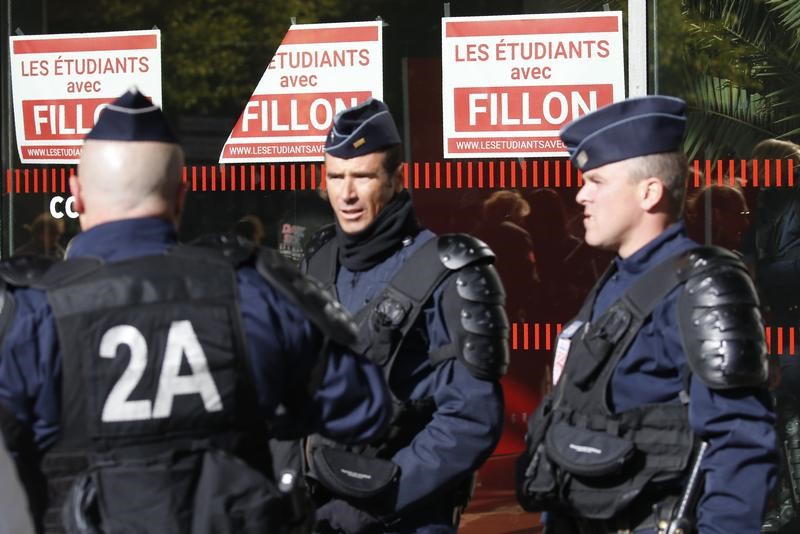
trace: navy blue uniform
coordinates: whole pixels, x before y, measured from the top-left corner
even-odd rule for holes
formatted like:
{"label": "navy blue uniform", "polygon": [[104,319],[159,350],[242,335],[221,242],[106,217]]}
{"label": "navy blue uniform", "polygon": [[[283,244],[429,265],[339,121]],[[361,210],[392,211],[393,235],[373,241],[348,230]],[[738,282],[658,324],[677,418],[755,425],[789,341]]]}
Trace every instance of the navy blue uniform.
{"label": "navy blue uniform", "polygon": [[[441,305],[443,290],[453,279],[452,275],[442,282],[425,306],[397,356],[390,378],[390,388],[400,400],[432,397],[437,405],[433,418],[422,431],[415,436],[409,445],[397,451],[391,459],[401,469],[394,510],[402,516],[402,521],[388,528],[396,532],[452,531],[452,501],[446,498],[456,484],[478,468],[489,456],[499,440],[502,429],[503,401],[501,386],[497,382],[480,380],[472,376],[458,359],[449,359],[433,368],[427,354],[451,341]],[[387,259],[367,270],[354,272],[341,265],[336,277],[336,288],[340,302],[349,312],[356,312],[383,290],[405,261],[422,245],[436,236],[424,229],[409,243]]]}
{"label": "navy blue uniform", "polygon": [[[37,448],[42,452],[54,444],[59,437],[61,357],[55,322],[44,292],[34,289],[17,289],[14,293],[16,308],[14,319],[3,337],[0,355],[0,402],[27,427],[32,429]],[[303,388],[307,382],[309,370],[314,366],[323,338],[321,333],[307,321],[299,309],[267,283],[252,267],[237,269],[239,301],[247,345],[247,355],[260,409],[270,419],[292,388]],[[331,352],[321,384],[311,400],[302,406],[285,406],[292,421],[300,423],[300,428],[282,429],[290,434],[318,432],[339,440],[360,442],[375,439],[385,428],[390,412],[386,387],[380,370],[368,361],[336,348]],[[150,218],[118,221],[99,225],[77,236],[71,243],[68,257],[93,256],[112,262],[138,257],[161,254],[176,243],[175,229],[163,219]]]}
{"label": "navy blue uniform", "polygon": [[[695,434],[710,443],[701,464],[705,477],[705,490],[698,504],[698,529],[702,534],[759,532],[766,503],[764,498],[776,481],[776,455],[773,411],[766,390],[756,389],[711,390],[700,380],[692,377],[690,384],[689,419]],[[608,395],[610,406],[617,412],[650,403],[679,402],[679,394],[683,387],[682,375],[687,365],[679,329],[676,303],[679,289],[675,289],[656,307],[615,369]],[[647,245],[626,259],[616,258],[617,271],[599,291],[593,310],[593,316],[597,317],[628,289],[648,270],[668,258],[698,245],[687,237],[683,223],[675,223]]]}

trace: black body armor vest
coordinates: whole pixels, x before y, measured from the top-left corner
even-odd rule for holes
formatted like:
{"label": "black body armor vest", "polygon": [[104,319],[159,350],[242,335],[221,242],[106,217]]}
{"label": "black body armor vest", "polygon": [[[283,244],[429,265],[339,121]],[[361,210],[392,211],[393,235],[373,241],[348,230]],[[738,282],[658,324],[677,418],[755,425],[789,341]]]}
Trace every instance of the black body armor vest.
{"label": "black body armor vest", "polygon": [[[389,383],[396,358],[404,343],[417,343],[410,335],[424,306],[443,281],[455,271],[455,291],[445,291],[443,305],[452,342],[428,354],[432,367],[451,358],[459,359],[475,377],[486,380],[497,380],[506,372],[509,359],[507,342],[508,324],[503,307],[505,294],[493,264],[494,255],[485,243],[469,236],[454,234],[432,239],[424,244],[407,259],[386,287],[354,315],[360,335],[353,348],[381,366],[385,379]],[[345,447],[319,436],[312,436],[306,449],[312,477],[334,494],[363,499],[386,495],[398,475],[398,467],[387,459],[404,447],[430,422],[436,407],[432,397],[402,401],[393,395],[393,415],[387,434],[380,440],[365,446]],[[304,262],[308,273],[321,281],[324,287],[335,294],[335,282],[338,269],[336,240],[331,226],[320,231],[309,244]],[[417,349],[427,352],[429,347],[420,345]]]}
{"label": "black body armor vest", "polygon": [[[113,533],[204,534],[283,532],[308,532],[313,515],[305,492],[294,473],[283,473],[277,486],[273,478],[268,447],[268,419],[260,412],[246,354],[246,344],[239,307],[236,268],[250,265],[283,297],[301,310],[323,338],[348,346],[356,337],[356,327],[346,312],[312,279],[303,275],[276,252],[225,233],[200,238],[194,245],[177,245],[166,253],[106,264],[101,259],[85,257],[56,262],[34,257],[19,257],[0,263],[0,336],[16,314],[12,288],[31,287],[45,291],[54,317],[62,358],[60,431],[58,441],[42,458],[17,458],[37,512],[42,511],[45,532],[90,534]],[[15,451],[34,451],[32,432],[0,406],[0,430]],[[303,394],[314,396],[328,364],[328,343],[324,342]],[[39,487],[40,466],[46,477],[47,491]]]}
{"label": "black body armor vest", "polygon": [[607,272],[590,294],[576,319],[582,323],[572,338],[564,371],[554,391],[544,399],[529,422],[529,430],[526,438],[528,449],[519,460],[517,476],[517,495],[524,508],[530,511],[559,510],[592,519],[609,519],[624,509],[646,490],[661,485],[676,492],[692,453],[693,437],[688,421],[687,407],[684,403],[648,405],[612,414],[606,397],[610,381],[617,364],[656,305],[679,284],[677,259],[673,258],[659,265],[645,275],[621,298],[593,322],[589,322],[596,293],[612,272]]}
{"label": "black body armor vest", "polygon": [[[560,510],[589,519],[609,519],[644,504],[648,516],[652,505],[680,492],[694,446],[693,434],[688,421],[688,386],[690,374],[712,390],[763,386],[766,379],[766,350],[756,291],[744,265],[734,254],[716,247],[699,247],[662,262],[643,275],[628,292],[592,323],[588,322],[598,288],[608,279],[610,271],[600,280],[587,299],[578,318],[584,325],[572,340],[563,374],[553,393],[545,398],[529,422],[527,449],[517,464],[517,497],[527,510]],[[611,413],[606,397],[613,373],[646,319],[661,300],[679,285],[681,289],[676,304],[686,361],[681,402],[644,405],[618,413]]]}
{"label": "black body armor vest", "polygon": [[258,415],[255,389],[250,381],[234,266],[243,258],[226,258],[222,251],[177,245],[170,253],[108,264],[87,257],[64,261],[48,271],[38,285],[45,288],[55,318],[62,354],[61,432],[57,444],[45,454],[41,466],[48,482],[48,505],[44,520],[46,532],[129,532],[190,533],[279,531],[284,522],[282,496],[270,476],[266,420]]}

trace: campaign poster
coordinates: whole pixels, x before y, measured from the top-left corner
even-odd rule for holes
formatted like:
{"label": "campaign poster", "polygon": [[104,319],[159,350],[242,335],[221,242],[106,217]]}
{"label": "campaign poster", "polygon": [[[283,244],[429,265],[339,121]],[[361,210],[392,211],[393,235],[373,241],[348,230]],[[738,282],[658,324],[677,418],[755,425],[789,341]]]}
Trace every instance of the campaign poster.
{"label": "campaign poster", "polygon": [[584,13],[443,18],[442,30],[443,149],[445,158],[467,158],[567,156],[557,132],[571,120],[625,97],[624,63],[621,12],[604,11]]}
{"label": "campaign poster", "polygon": [[93,126],[103,108],[133,86],[137,86],[142,93],[160,107],[162,97],[161,74],[161,39],[159,30],[19,36],[10,36],[10,54],[15,131],[21,163],[48,164],[76,164],[79,160],[83,139]]}
{"label": "campaign poster", "polygon": [[317,161],[322,161],[324,141],[336,113],[373,97],[383,99],[382,37],[382,21],[344,23],[292,25],[268,65],[261,79],[239,118],[221,152],[219,163]]}

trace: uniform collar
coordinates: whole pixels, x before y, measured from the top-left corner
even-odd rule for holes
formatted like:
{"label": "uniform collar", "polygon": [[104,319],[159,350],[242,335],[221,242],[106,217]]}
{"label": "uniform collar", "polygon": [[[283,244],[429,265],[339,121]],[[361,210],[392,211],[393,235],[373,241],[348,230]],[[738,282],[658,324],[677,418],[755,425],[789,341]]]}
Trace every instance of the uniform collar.
{"label": "uniform collar", "polygon": [[667,227],[661,234],[627,258],[615,257],[614,261],[619,272],[629,274],[637,274],[647,270],[654,265],[680,251],[688,240],[684,222],[681,220]]}
{"label": "uniform collar", "polygon": [[177,240],[175,228],[171,222],[160,218],[151,217],[147,218],[125,219],[101,224],[79,234],[72,239],[68,248],[67,257],[94,256],[109,260],[117,261],[144,255],[161,253],[170,245],[174,244]]}

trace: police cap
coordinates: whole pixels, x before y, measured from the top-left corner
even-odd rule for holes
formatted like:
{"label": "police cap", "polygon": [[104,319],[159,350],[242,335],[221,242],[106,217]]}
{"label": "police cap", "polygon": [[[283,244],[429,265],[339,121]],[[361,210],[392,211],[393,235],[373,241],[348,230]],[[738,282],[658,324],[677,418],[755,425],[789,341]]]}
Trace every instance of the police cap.
{"label": "police cap", "polygon": [[155,105],[134,86],[110,104],[101,111],[97,122],[84,140],[133,141],[151,141],[177,144],[178,140],[168,123],[161,109]]}
{"label": "police cap", "polygon": [[655,95],[629,99],[606,106],[573,121],[565,126],[560,132],[560,136],[568,151],[572,161],[580,170],[587,171],[611,163],[639,156],[676,151],[680,150],[681,143],[686,123],[685,102],[679,98]]}
{"label": "police cap", "polygon": [[338,158],[348,159],[371,153],[401,143],[397,128],[386,104],[379,100],[371,98],[353,107],[339,112],[334,118],[331,130],[327,136],[324,149],[326,153]]}

